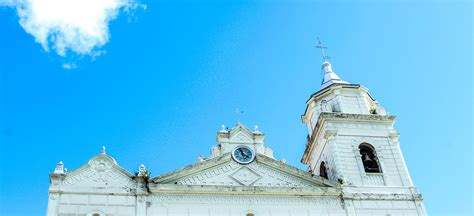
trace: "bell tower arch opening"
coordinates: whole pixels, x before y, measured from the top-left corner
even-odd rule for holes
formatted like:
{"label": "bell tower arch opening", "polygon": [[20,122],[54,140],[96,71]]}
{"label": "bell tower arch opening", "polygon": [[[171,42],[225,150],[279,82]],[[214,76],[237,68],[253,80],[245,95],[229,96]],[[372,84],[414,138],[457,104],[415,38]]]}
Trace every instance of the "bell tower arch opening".
{"label": "bell tower arch opening", "polygon": [[362,162],[366,173],[380,173],[382,172],[377,157],[375,150],[373,146],[367,143],[363,143],[359,145],[359,150],[361,157]]}
{"label": "bell tower arch opening", "polygon": [[320,173],[319,175],[324,178],[328,179],[328,175],[327,171],[326,164],[323,160],[320,165]]}

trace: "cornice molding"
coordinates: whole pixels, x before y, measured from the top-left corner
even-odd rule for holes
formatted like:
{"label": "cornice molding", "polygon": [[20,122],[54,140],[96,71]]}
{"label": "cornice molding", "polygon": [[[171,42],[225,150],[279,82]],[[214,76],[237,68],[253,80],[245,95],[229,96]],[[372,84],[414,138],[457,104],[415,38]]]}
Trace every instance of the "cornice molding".
{"label": "cornice molding", "polygon": [[[314,130],[306,147],[303,155],[301,161],[303,164],[307,164],[309,161],[309,155],[314,147],[315,139],[320,136],[321,128],[328,120],[341,122],[345,121],[358,122],[379,122],[393,124],[397,116],[382,115],[372,114],[360,114],[340,113],[326,112],[322,112],[319,117]],[[324,136],[331,135],[336,132],[331,131],[330,134],[323,134]]]}

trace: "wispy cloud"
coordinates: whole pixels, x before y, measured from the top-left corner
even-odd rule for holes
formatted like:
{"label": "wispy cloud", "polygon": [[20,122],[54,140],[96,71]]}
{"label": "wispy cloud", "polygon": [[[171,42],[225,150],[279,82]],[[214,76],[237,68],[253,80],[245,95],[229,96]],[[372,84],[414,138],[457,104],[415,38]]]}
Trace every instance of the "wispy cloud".
{"label": "wispy cloud", "polygon": [[59,56],[66,56],[69,51],[76,54],[83,55],[88,55],[94,57],[105,52],[99,49],[109,41],[109,22],[117,17],[121,12],[128,13],[138,8],[145,9],[145,5],[139,3],[135,0],[0,0],[0,6],[7,6],[16,8],[20,24],[26,32],[34,36],[36,42],[40,43],[45,51],[54,50]]}
{"label": "wispy cloud", "polygon": [[61,66],[65,69],[68,70],[77,68],[77,65],[74,63],[65,63]]}

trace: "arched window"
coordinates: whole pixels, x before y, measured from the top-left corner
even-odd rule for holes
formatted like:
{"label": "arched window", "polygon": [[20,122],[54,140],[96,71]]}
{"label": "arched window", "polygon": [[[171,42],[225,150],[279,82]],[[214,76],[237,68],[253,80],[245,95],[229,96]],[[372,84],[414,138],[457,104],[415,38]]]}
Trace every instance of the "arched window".
{"label": "arched window", "polygon": [[255,216],[255,214],[251,213],[247,213],[246,216]]}
{"label": "arched window", "polygon": [[102,216],[98,213],[95,213],[91,216]]}
{"label": "arched window", "polygon": [[329,112],[331,111],[330,106],[326,100],[322,100],[320,104],[321,107],[320,108],[321,111],[324,112]]}
{"label": "arched window", "polygon": [[328,179],[328,177],[326,165],[324,161],[322,163],[321,161],[320,168],[320,173],[319,175],[324,178]]}
{"label": "arched window", "polygon": [[341,112],[341,110],[338,102],[336,101],[335,100],[332,104],[331,109],[332,107],[332,112]]}
{"label": "arched window", "polygon": [[359,147],[361,158],[362,161],[364,166],[365,172],[370,173],[381,173],[381,171],[377,157],[374,149],[370,144],[364,143],[359,146]]}

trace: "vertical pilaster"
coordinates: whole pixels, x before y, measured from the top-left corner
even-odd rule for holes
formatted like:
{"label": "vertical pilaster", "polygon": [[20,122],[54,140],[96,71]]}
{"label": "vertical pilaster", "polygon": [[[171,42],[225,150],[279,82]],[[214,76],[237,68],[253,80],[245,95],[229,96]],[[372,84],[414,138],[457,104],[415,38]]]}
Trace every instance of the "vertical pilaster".
{"label": "vertical pilaster", "polygon": [[343,168],[341,164],[340,165],[340,161],[339,157],[340,157],[335,140],[335,138],[337,134],[336,131],[332,130],[327,130],[324,135],[324,137],[326,140],[326,144],[329,149],[329,153],[334,159],[334,163],[335,169],[337,173],[333,176],[333,180],[337,181],[340,177],[345,183],[346,181],[345,177],[343,173]]}
{"label": "vertical pilaster", "polygon": [[386,171],[385,172],[386,168],[384,162],[384,157],[385,156],[381,155],[379,157],[378,155],[378,160],[380,168],[382,172],[382,176],[384,181],[385,186],[390,185],[391,183],[390,178]]}
{"label": "vertical pilaster", "polygon": [[146,216],[147,214],[147,207],[148,183],[149,173],[145,166],[146,165],[141,164],[139,168],[139,171],[136,178],[137,182],[136,197],[136,216]]}
{"label": "vertical pilaster", "polygon": [[356,212],[354,207],[353,200],[351,199],[344,199],[343,197],[341,198],[345,200],[344,201],[343,203],[345,211],[347,216],[356,216]]}
{"label": "vertical pilaster", "polygon": [[146,205],[147,200],[147,196],[145,195],[137,195],[136,202],[136,216],[146,216],[147,214],[147,203]]}
{"label": "vertical pilaster", "polygon": [[61,189],[62,181],[66,175],[63,166],[62,162],[59,162],[57,166],[55,172],[50,174],[50,184],[48,196],[48,203],[46,215],[49,216],[56,216],[58,215],[60,199],[61,197]]}
{"label": "vertical pilaster", "polygon": [[427,213],[423,203],[421,200],[415,200],[414,203],[415,201],[415,205],[417,212],[417,213],[419,216],[423,216],[427,215]]}
{"label": "vertical pilaster", "polygon": [[423,216],[427,215],[427,213],[423,203],[421,199],[421,195],[417,189],[416,187],[410,187],[410,191],[414,199],[415,207],[419,216]]}
{"label": "vertical pilaster", "polygon": [[361,181],[359,184],[367,184],[367,174],[366,174],[364,166],[361,159],[362,155],[360,153],[359,148],[354,146],[353,149],[354,156],[356,161],[359,172],[360,173]]}
{"label": "vertical pilaster", "polygon": [[58,214],[59,206],[60,194],[56,192],[55,193],[51,193],[51,191],[48,196],[49,196],[48,201],[47,211],[46,216],[57,216]]}

